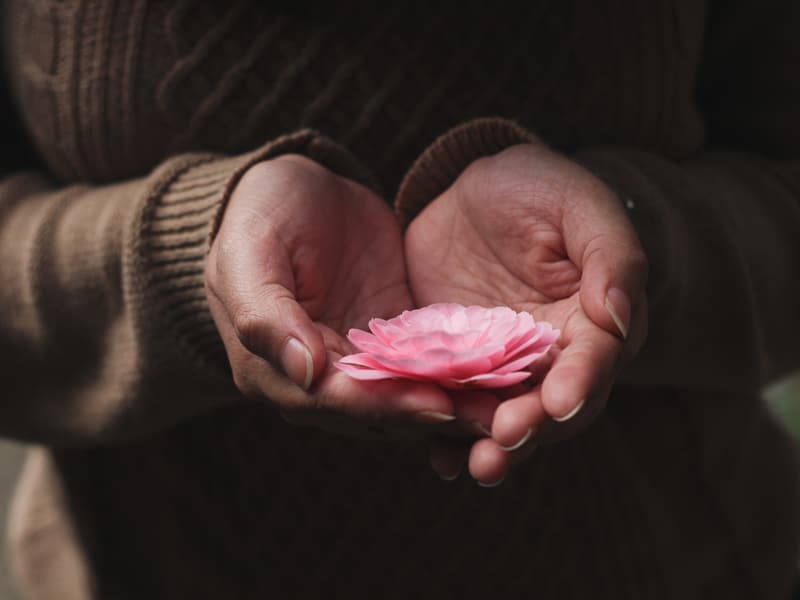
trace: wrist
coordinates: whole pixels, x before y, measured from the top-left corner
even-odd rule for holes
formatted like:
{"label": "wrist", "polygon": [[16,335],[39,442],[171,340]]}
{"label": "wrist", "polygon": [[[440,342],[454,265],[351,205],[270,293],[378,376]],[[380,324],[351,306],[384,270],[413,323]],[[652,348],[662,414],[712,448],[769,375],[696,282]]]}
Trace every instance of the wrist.
{"label": "wrist", "polygon": [[479,159],[496,154],[514,145],[540,143],[539,139],[533,134],[514,122],[500,117],[476,119],[455,127],[439,137],[422,153],[409,170],[401,183],[395,202],[395,209],[403,226],[407,226],[427,205],[448,189],[473,162]]}

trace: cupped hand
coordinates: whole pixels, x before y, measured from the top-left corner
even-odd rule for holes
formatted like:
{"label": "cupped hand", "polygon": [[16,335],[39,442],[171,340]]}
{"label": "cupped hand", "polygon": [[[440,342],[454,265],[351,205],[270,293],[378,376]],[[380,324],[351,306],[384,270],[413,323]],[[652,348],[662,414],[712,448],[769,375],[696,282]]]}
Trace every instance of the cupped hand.
{"label": "cupped hand", "polygon": [[353,350],[344,336],[351,327],[364,328],[371,317],[390,317],[412,306],[404,262],[401,231],[388,205],[360,184],[336,175],[306,157],[290,155],[256,164],[245,173],[233,192],[206,262],[206,288],[211,312],[224,344],[237,387],[246,397],[269,401],[291,422],[347,433],[386,433],[416,431],[427,424],[451,421],[454,409],[450,397],[434,386],[409,381],[359,382],[332,366],[334,361]]}
{"label": "cupped hand", "polygon": [[470,407],[471,412],[482,412],[492,433],[472,444],[442,438],[432,447],[431,464],[444,477],[453,476],[467,460],[471,475],[486,486],[502,481],[514,461],[529,455],[536,442],[571,436],[602,410],[619,371],[640,348],[646,336],[647,316],[645,293],[647,260],[619,199],[606,185],[578,164],[538,144],[519,145],[472,163],[445,193],[438,197],[411,223],[404,240],[412,295],[419,305],[446,301],[487,306],[506,305],[532,314],[536,320],[546,320],[562,331],[550,364],[542,378],[533,377],[531,389],[502,390],[494,399],[483,399],[481,409]]}

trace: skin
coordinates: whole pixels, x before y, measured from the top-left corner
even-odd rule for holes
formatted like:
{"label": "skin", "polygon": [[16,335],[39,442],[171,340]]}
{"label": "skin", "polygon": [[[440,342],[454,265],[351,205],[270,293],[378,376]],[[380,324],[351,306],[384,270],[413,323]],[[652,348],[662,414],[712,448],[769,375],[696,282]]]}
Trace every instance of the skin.
{"label": "skin", "polygon": [[[285,156],[255,165],[242,178],[233,193],[206,263],[206,285],[211,311],[225,345],[237,387],[248,398],[269,402],[290,422],[348,434],[431,439],[431,465],[446,480],[458,475],[466,463],[476,481],[488,486],[502,481],[513,464],[530,456],[536,443],[573,435],[602,410],[618,370],[639,350],[646,334],[646,259],[619,201],[611,191],[585,169],[541,145],[521,145],[473,163],[450,188],[427,207],[403,235],[389,207],[368,190],[301,156]],[[331,364],[353,349],[344,337],[351,327],[365,328],[370,317],[389,318],[406,309],[441,301],[489,306],[506,305],[552,323],[563,332],[549,363],[539,363],[531,384],[494,392],[467,390],[451,394],[431,385],[399,381],[355,382]],[[628,335],[625,340],[606,305],[609,300]],[[582,407],[567,421],[558,423],[552,419],[573,413],[582,400]],[[523,445],[517,444],[531,430],[537,430]]]}
{"label": "skin", "polygon": [[[514,462],[529,456],[535,444],[569,437],[582,429],[603,409],[613,383],[625,363],[639,350],[646,335],[646,258],[619,199],[603,183],[579,165],[539,144],[519,145],[473,163],[451,186],[412,221],[404,240],[412,293],[418,305],[447,301],[488,306],[506,305],[552,323],[562,333],[548,365],[537,365],[534,388],[505,391],[494,405],[490,435],[469,446],[440,438],[431,448],[431,464],[438,473],[449,478],[467,462],[471,476],[486,486],[502,482]],[[626,339],[606,303],[610,302],[627,335]]]}
{"label": "skin", "polygon": [[430,435],[431,425],[452,420],[455,412],[451,398],[436,386],[399,381],[357,382],[333,366],[334,361],[354,350],[344,336],[351,327],[363,328],[372,316],[390,317],[413,306],[403,257],[401,231],[388,205],[364,187],[338,176],[303,156],[290,155],[254,165],[241,179],[231,197],[206,263],[206,286],[211,312],[225,345],[236,386],[249,399],[269,402],[290,422],[352,435]]}

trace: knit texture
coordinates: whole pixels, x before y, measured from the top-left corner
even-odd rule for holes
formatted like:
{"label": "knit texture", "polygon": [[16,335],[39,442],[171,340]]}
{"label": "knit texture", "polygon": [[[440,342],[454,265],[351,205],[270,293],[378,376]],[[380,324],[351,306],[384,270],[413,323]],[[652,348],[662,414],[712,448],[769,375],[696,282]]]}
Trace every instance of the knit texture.
{"label": "knit texture", "polygon": [[[199,0],[46,0],[3,4],[4,71],[19,119],[3,144],[23,148],[11,132],[23,131],[40,158],[28,171],[17,170],[0,182],[0,360],[3,378],[0,433],[46,445],[33,451],[11,515],[15,570],[29,598],[447,598],[782,599],[793,584],[798,547],[800,494],[795,447],[757,398],[760,385],[797,367],[800,167],[797,6],[775,0],[730,2],[542,0],[513,3],[491,12],[479,2],[416,3],[316,2],[270,3]],[[631,215],[651,261],[651,336],[593,427],[573,440],[541,449],[499,488],[480,489],[465,478],[445,485],[429,471],[423,449],[326,435],[286,425],[269,407],[241,400],[233,385],[202,288],[205,257],[231,191],[248,166],[281,154],[299,153],[387,195],[407,224],[473,161],[514,144],[540,141],[577,159],[635,202]]]}

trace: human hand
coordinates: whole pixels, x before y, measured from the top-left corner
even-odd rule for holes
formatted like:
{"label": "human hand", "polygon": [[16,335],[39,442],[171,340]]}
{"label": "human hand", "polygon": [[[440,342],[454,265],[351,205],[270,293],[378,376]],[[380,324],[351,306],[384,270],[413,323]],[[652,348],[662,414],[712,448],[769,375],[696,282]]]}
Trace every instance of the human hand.
{"label": "human hand", "polygon": [[388,433],[430,431],[430,424],[451,421],[454,410],[449,396],[433,385],[400,381],[358,382],[332,366],[334,361],[353,350],[343,335],[352,327],[363,328],[371,317],[391,317],[413,305],[406,279],[400,228],[388,205],[364,187],[331,172],[311,160],[298,155],[288,155],[254,165],[245,173],[233,192],[208,257],[205,276],[209,307],[226,349],[236,386],[246,397],[269,401],[291,422],[346,433]]}
{"label": "human hand", "polygon": [[431,465],[445,478],[458,473],[468,454],[471,475],[486,486],[501,481],[514,461],[530,454],[534,443],[573,435],[603,409],[612,385],[621,368],[639,350],[646,336],[647,314],[645,291],[647,260],[619,199],[598,179],[581,166],[539,144],[515,146],[472,163],[448,190],[431,203],[411,224],[405,236],[405,250],[412,293],[417,303],[454,302],[487,306],[506,305],[551,323],[562,332],[551,366],[533,389],[503,390],[499,396],[483,397],[469,408],[472,415],[482,413],[492,434],[470,445],[454,440],[441,439],[431,448]]}

